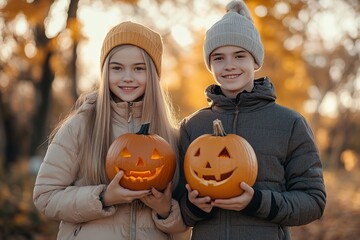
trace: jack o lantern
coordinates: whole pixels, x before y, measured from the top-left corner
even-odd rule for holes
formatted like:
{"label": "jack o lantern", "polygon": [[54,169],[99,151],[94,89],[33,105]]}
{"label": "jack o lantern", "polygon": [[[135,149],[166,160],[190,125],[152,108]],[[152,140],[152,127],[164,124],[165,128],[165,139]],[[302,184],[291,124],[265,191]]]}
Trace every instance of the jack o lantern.
{"label": "jack o lantern", "polygon": [[193,141],[189,146],[186,152],[184,162],[184,171],[187,182],[193,190],[199,191],[199,196],[209,196],[213,199],[225,199],[238,196],[244,191],[239,187],[242,180],[252,187],[256,180],[258,170],[257,159],[254,151],[250,144],[243,138],[235,134],[226,134],[220,120],[217,119],[213,121],[214,134],[204,134]]}
{"label": "jack o lantern", "polygon": [[111,145],[107,153],[106,162],[106,174],[111,181],[120,170],[124,171],[124,175],[119,182],[122,187],[132,190],[147,190],[153,187],[160,191],[164,190],[172,179],[176,168],[176,161],[175,154],[168,142],[157,134],[148,134],[150,123],[144,123],[138,133],[127,133],[117,137]]}

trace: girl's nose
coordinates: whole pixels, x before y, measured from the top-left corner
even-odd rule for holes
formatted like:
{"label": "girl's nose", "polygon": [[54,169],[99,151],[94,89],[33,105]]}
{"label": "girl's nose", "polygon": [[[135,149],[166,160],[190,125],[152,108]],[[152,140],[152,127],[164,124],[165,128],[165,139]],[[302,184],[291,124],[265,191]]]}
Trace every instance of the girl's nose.
{"label": "girl's nose", "polygon": [[127,82],[131,82],[133,81],[133,77],[132,76],[131,71],[127,70],[125,71],[124,72],[124,73],[122,77],[122,81]]}

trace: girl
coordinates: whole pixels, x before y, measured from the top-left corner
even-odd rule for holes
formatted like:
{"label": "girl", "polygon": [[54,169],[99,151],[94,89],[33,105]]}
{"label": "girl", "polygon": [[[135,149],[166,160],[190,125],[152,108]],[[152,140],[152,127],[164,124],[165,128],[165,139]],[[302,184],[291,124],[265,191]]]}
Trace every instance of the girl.
{"label": "girl", "polygon": [[[33,199],[37,208],[48,217],[61,221],[58,234],[58,239],[155,239],[169,239],[175,235],[179,239],[185,239],[189,233],[182,220],[178,204],[172,197],[172,184],[168,185],[164,192],[160,192],[155,189],[140,191],[131,191],[120,186],[119,182],[124,173],[120,171],[110,183],[105,174],[105,160],[108,148],[113,140],[120,135],[129,132],[137,132],[142,122],[151,122],[150,132],[158,134],[168,141],[176,152],[177,146],[177,133],[175,121],[171,111],[170,105],[160,87],[159,81],[163,48],[161,36],[145,26],[131,22],[124,22],[111,29],[105,37],[101,51],[101,68],[102,78],[98,90],[93,92],[78,100],[75,109],[66,120],[59,124],[50,139],[50,144],[35,183]],[[178,180],[178,175],[177,170],[173,180],[174,186]]]}

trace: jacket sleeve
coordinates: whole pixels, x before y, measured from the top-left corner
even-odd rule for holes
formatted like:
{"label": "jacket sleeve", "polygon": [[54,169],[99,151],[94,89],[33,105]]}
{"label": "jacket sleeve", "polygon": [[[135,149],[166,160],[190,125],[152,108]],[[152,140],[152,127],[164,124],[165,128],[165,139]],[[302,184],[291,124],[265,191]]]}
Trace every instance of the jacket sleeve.
{"label": "jacket sleeve", "polygon": [[67,123],[59,130],[50,144],[37,176],[33,192],[33,201],[38,210],[50,218],[57,220],[62,220],[74,223],[84,222],[111,215],[116,211],[115,207],[111,207],[103,209],[100,201],[99,196],[105,185],[85,186],[76,186],[75,183],[78,178],[80,170],[78,159],[77,160],[79,142],[80,128],[71,127],[71,124]]}
{"label": "jacket sleeve", "polygon": [[162,231],[171,234],[177,234],[175,233],[183,234],[184,236],[188,235],[190,228],[185,225],[182,218],[179,205],[177,201],[173,199],[172,200],[171,207],[171,211],[169,215],[166,219],[160,219],[155,211],[152,211],[152,217],[156,226]]}
{"label": "jacket sleeve", "polygon": [[326,203],[326,195],[323,177],[322,166],[317,148],[311,130],[306,122],[304,118],[298,118],[294,123],[288,147],[287,158],[284,166],[285,170],[285,177],[286,181],[285,186],[286,190],[282,192],[267,190],[259,190],[255,189],[255,193],[253,199],[244,211],[248,214],[265,219],[278,224],[290,226],[294,226],[306,224],[320,218],[324,211]]}

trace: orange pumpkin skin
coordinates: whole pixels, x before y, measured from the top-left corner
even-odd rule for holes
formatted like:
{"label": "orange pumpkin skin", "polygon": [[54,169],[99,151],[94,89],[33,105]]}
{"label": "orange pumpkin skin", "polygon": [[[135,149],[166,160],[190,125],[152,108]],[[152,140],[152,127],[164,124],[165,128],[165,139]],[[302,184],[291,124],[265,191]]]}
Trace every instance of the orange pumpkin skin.
{"label": "orange pumpkin skin", "polygon": [[[187,182],[193,190],[199,191],[199,197],[209,196],[213,199],[226,199],[238,196],[244,191],[240,187],[240,183],[244,180],[248,185],[253,186],[256,180],[258,170],[257,159],[254,151],[250,144],[243,138],[235,134],[219,135],[214,132],[214,135],[208,134],[203,135],[194,140],[189,146],[185,155],[184,164],[184,171]],[[221,120],[214,120],[214,130],[216,122]],[[222,132],[224,130],[221,125]]]}
{"label": "orange pumpkin skin", "polygon": [[122,187],[132,190],[148,190],[152,187],[156,188],[159,191],[163,191],[172,179],[176,168],[176,159],[175,154],[171,147],[165,139],[155,134],[148,134],[147,132],[149,127],[147,126],[146,134],[140,133],[126,133],[116,138],[109,148],[106,159],[106,174],[110,181],[111,181],[120,170],[124,170],[124,175],[119,182]]}

